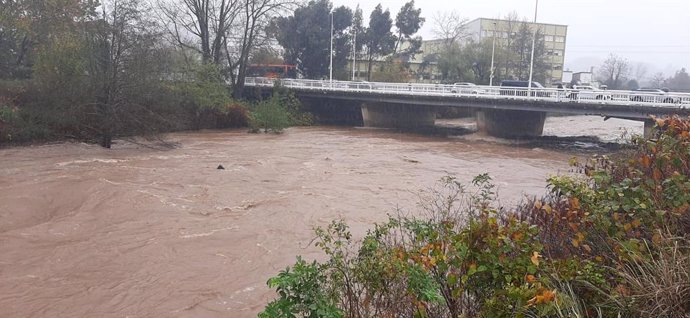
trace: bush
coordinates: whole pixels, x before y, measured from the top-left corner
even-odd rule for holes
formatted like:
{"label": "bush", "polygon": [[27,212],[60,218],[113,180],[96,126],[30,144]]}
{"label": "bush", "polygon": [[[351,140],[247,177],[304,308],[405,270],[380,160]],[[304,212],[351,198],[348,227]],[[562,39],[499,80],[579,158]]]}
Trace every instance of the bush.
{"label": "bush", "polygon": [[273,94],[271,98],[259,102],[254,105],[250,115],[250,128],[252,132],[260,132],[262,129],[264,133],[272,132],[275,133],[281,133],[286,128],[292,125],[293,121],[285,104],[281,100],[279,94]]}

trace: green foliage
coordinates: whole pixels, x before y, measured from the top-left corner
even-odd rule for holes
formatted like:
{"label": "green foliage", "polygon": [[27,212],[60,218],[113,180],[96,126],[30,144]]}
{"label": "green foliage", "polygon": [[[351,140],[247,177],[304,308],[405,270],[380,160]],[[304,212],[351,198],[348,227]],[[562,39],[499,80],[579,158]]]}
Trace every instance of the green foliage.
{"label": "green foliage", "polygon": [[315,262],[307,263],[298,256],[297,262],[291,268],[289,267],[268,281],[269,287],[275,288],[280,297],[268,305],[263,312],[258,315],[262,318],[282,318],[293,317],[326,318],[334,318],[343,317],[342,311],[338,309],[332,300],[328,298],[322,287],[326,279],[319,264]]}
{"label": "green foliage", "polygon": [[218,66],[214,64],[201,64],[192,67],[187,73],[191,73],[194,77],[190,80],[184,80],[177,83],[176,88],[184,101],[194,112],[199,113],[209,110],[215,110],[220,109],[230,101],[230,93],[225,83]]}
{"label": "green foliage", "polygon": [[269,99],[261,101],[255,104],[251,110],[250,117],[250,128],[252,132],[258,132],[262,130],[265,133],[271,132],[276,133],[280,133],[292,124],[289,111],[278,95],[274,94]]}
{"label": "green foliage", "polygon": [[381,4],[378,4],[370,15],[369,26],[363,35],[361,40],[367,48],[368,74],[368,80],[371,80],[372,67],[374,59],[381,57],[386,56],[394,52],[396,39],[391,30],[393,23],[388,10],[383,11]]}
{"label": "green foliage", "polygon": [[421,15],[421,9],[416,9],[414,4],[414,0],[411,0],[403,5],[400,10],[396,17],[395,25],[398,30],[399,36],[399,40],[408,39],[419,30],[425,21],[425,20]]}
{"label": "green foliage", "polygon": [[377,82],[381,82],[404,83],[409,82],[411,75],[409,71],[399,60],[385,62],[378,70],[376,70],[371,76],[371,80]]}
{"label": "green foliage", "polygon": [[294,93],[280,86],[276,86],[272,95],[269,99],[260,101],[252,106],[250,116],[250,132],[258,132],[262,130],[266,133],[268,132],[281,133],[285,128],[295,125],[311,125],[314,121],[312,114],[303,111],[301,103],[294,94]]}
{"label": "green foliage", "polygon": [[684,92],[690,91],[690,76],[685,68],[682,68],[676,72],[673,77],[668,78],[665,83],[669,88],[675,91],[686,91]]}
{"label": "green foliage", "polygon": [[[278,42],[284,49],[284,60],[290,64],[296,64],[304,77],[317,79],[327,77],[329,73],[330,58],[328,53],[331,39],[331,19],[332,3],[327,0],[311,1],[305,6],[296,9],[292,16],[277,18],[273,26],[273,32]],[[352,25],[353,13],[351,9],[341,6],[333,10],[333,30],[334,70],[345,70],[350,51],[350,37],[346,30]]]}

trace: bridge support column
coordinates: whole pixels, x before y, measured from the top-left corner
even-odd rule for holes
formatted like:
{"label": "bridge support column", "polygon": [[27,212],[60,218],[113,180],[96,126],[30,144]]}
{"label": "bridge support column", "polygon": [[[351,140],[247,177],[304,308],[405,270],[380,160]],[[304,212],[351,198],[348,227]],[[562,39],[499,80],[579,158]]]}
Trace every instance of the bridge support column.
{"label": "bridge support column", "polygon": [[486,109],[477,111],[476,116],[477,126],[478,130],[486,133],[491,136],[503,138],[530,137],[542,136],[544,123],[546,118],[546,112],[514,110],[490,109]]}
{"label": "bridge support column", "polygon": [[403,129],[415,129],[433,127],[435,123],[436,113],[434,107],[427,107],[416,105],[385,103],[366,103],[361,106],[364,127],[396,128]]}
{"label": "bridge support column", "polygon": [[645,119],[644,121],[644,125],[643,136],[648,139],[653,138],[656,131],[656,126],[655,128],[656,123],[655,120],[651,119]]}

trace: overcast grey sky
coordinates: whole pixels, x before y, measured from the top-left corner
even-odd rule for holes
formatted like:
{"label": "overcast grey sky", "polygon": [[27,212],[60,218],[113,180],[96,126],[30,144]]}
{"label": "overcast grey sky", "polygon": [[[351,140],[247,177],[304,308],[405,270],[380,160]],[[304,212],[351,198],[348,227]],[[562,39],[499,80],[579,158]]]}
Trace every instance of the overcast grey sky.
{"label": "overcast grey sky", "polygon": [[[664,71],[668,76],[681,67],[690,68],[690,0],[539,0],[537,22],[563,24],[568,25],[568,30],[565,67],[575,71],[588,70],[590,66],[598,66],[611,52],[627,58],[634,64],[647,62],[649,70],[647,76],[656,71]],[[462,16],[471,19],[482,17],[491,18],[502,17],[513,11],[517,12],[519,16],[533,20],[535,0],[415,0],[416,6],[422,9],[422,14],[427,20],[421,32],[422,37],[429,39],[433,37],[433,16],[442,11],[457,11]],[[358,3],[364,12],[366,22],[372,9],[379,3],[390,10],[393,19],[406,0],[332,0],[335,6],[345,5],[354,9]]]}

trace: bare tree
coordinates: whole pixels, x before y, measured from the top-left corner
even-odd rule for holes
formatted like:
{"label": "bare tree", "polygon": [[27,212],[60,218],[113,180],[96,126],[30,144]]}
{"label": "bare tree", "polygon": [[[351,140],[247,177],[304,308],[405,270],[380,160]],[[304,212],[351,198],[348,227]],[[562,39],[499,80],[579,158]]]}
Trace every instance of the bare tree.
{"label": "bare tree", "polygon": [[229,30],[238,16],[243,0],[158,0],[160,10],[167,23],[174,42],[178,45],[195,51],[200,54],[204,63],[220,64],[224,47],[225,38]]}
{"label": "bare tree", "polygon": [[635,65],[634,73],[633,71],[633,73],[635,78],[639,83],[643,82],[646,76],[648,69],[647,65],[645,63],[639,62]]}
{"label": "bare tree", "polygon": [[457,11],[451,11],[449,12],[437,12],[433,17],[433,31],[436,37],[442,40],[445,49],[449,49],[456,44],[458,44],[461,39],[467,36],[465,25],[469,19],[461,17]]}
{"label": "bare tree", "polygon": [[250,57],[256,47],[266,43],[268,39],[264,33],[272,17],[285,13],[297,0],[157,0],[163,17],[167,21],[169,31],[175,44],[183,48],[191,50],[200,55],[204,63],[213,63],[220,66],[226,78],[231,81],[235,96],[241,97],[243,89],[245,76]]}
{"label": "bare tree", "polygon": [[666,79],[663,73],[662,72],[658,72],[654,74],[650,80],[650,86],[655,88],[659,88],[663,86],[665,83]]}
{"label": "bare tree", "polygon": [[622,88],[624,83],[628,76],[630,72],[630,68],[629,61],[625,58],[618,56],[614,54],[610,54],[608,58],[604,62],[599,69],[600,75],[599,73],[600,80],[606,84],[610,89],[618,89]]}
{"label": "bare tree", "polygon": [[242,97],[243,93],[245,77],[249,60],[254,49],[267,43],[269,40],[265,32],[272,18],[284,14],[294,7],[297,2],[296,0],[240,0],[237,22],[225,38],[223,44],[228,65],[229,72],[233,86],[233,93],[235,97]]}
{"label": "bare tree", "polygon": [[449,12],[437,12],[433,17],[433,31],[436,37],[441,40],[441,44],[436,50],[435,54],[437,61],[439,70],[444,80],[458,79],[461,66],[460,54],[461,50],[461,42],[469,35],[466,29],[467,18],[462,18],[457,11],[451,11]]}

